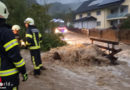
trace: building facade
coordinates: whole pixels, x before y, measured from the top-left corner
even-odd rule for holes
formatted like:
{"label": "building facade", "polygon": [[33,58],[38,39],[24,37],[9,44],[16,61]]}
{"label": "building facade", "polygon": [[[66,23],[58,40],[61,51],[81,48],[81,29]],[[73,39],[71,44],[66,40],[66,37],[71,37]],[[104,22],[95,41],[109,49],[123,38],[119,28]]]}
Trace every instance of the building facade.
{"label": "building facade", "polygon": [[82,29],[80,28],[93,29],[91,28],[104,29],[114,27],[116,27],[124,21],[129,16],[130,12],[130,0],[87,0],[89,1],[85,1],[76,11],[75,15],[74,26],[75,28],[79,28]]}

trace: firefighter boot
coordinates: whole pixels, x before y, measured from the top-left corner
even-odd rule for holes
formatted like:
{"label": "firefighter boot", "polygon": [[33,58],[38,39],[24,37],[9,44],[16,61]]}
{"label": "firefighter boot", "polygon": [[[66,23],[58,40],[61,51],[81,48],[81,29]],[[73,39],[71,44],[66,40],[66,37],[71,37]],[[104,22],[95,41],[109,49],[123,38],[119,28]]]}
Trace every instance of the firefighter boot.
{"label": "firefighter boot", "polygon": [[46,70],[46,69],[43,65],[42,67],[41,65],[40,70]]}
{"label": "firefighter boot", "polygon": [[40,75],[41,74],[40,69],[36,69],[38,70],[34,70],[34,76]]}

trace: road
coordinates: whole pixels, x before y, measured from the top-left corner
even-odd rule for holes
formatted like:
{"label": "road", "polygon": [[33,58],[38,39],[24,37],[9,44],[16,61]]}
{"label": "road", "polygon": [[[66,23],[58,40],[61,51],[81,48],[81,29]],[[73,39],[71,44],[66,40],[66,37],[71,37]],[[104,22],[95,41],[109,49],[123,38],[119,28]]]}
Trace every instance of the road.
{"label": "road", "polygon": [[91,42],[88,37],[87,37],[84,35],[79,34],[72,32],[69,31],[69,32],[64,35],[64,38],[67,43],[72,45],[79,44],[86,44],[84,43],[89,44],[91,43]]}
{"label": "road", "polygon": [[[24,82],[21,81],[20,88],[20,90],[130,90],[130,55],[130,46],[124,44],[120,44],[119,47],[123,48],[123,51],[118,54],[117,56],[119,57],[120,65],[114,66],[101,66],[103,67],[96,66],[88,67],[70,66],[68,65],[67,67],[63,65],[62,65],[58,62],[53,63],[55,62],[45,61],[43,59],[43,65],[48,69],[44,71],[43,70],[41,76],[37,77],[37,78],[33,76],[32,72],[33,68],[30,58],[30,55],[28,50],[22,50],[21,53],[25,60],[28,73],[29,73],[29,77],[28,81]],[[75,44],[79,44],[90,43],[90,41],[86,36],[71,32],[65,34],[65,39],[67,42],[67,43],[75,45]],[[41,53],[42,57],[44,57],[44,53]]]}

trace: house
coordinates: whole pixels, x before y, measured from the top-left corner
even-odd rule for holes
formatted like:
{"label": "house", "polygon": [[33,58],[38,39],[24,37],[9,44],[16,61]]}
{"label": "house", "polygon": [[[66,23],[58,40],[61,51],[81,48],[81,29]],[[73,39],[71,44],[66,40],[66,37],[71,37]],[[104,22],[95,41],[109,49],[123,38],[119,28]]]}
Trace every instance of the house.
{"label": "house", "polygon": [[81,28],[79,29],[84,28],[90,29],[92,28],[103,29],[112,27],[116,27],[128,17],[129,14],[130,16],[130,0],[87,0],[75,11],[75,15],[74,26],[76,28]]}

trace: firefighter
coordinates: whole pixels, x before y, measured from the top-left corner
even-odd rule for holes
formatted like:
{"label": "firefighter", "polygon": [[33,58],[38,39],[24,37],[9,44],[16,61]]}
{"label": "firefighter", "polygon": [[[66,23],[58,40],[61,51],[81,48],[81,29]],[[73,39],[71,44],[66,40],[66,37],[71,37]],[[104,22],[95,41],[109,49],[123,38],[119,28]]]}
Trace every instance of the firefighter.
{"label": "firefighter", "polygon": [[19,25],[13,25],[12,28],[13,34],[14,32],[15,38],[19,41],[20,41],[19,30],[21,29]]}
{"label": "firefighter", "polygon": [[19,46],[24,47],[26,46],[24,41],[20,38],[19,32],[21,28],[20,27],[19,25],[13,25],[12,28],[13,34],[14,32],[15,37],[19,44]]}
{"label": "firefighter", "polygon": [[27,39],[26,44],[28,47],[30,51],[31,55],[31,59],[33,63],[34,69],[34,75],[36,76],[41,74],[40,70],[45,70],[45,67],[43,67],[40,54],[40,44],[42,41],[42,36],[38,29],[36,28],[34,24],[34,20],[33,19],[29,17],[30,18],[25,19],[24,24],[25,22],[25,27],[27,28],[26,37],[26,41]]}
{"label": "firefighter", "polygon": [[28,77],[27,72],[26,74],[25,62],[21,56],[19,51],[18,44],[18,43],[15,38],[13,32],[12,34],[11,28],[8,28],[5,22],[8,17],[9,13],[7,8],[5,4],[4,3],[0,1],[0,82],[1,80],[0,85],[0,90],[2,89],[3,90],[18,90],[19,80],[19,73],[21,73],[23,77],[23,81],[26,81]]}

